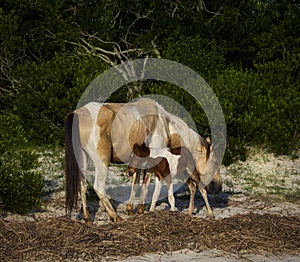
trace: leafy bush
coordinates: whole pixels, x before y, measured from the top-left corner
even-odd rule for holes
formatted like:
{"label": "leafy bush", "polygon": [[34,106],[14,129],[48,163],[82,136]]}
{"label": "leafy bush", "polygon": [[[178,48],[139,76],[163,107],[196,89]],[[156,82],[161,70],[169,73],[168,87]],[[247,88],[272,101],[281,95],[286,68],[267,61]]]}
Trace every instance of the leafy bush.
{"label": "leafy bush", "polygon": [[80,59],[66,55],[60,55],[56,54],[53,59],[43,63],[35,63],[29,62],[21,66],[14,71],[15,77],[22,80],[19,83],[19,92],[15,102],[14,113],[20,117],[24,124],[23,126],[29,137],[39,144],[54,144],[58,142],[62,143],[64,137],[63,132],[63,122],[66,114],[75,109],[79,99],[82,93],[88,85],[98,74],[104,70],[103,65],[100,60],[92,57],[88,57]]}
{"label": "leafy bush", "polygon": [[[2,158],[0,168],[1,175],[0,188],[1,192],[0,199],[4,208],[13,212],[20,213],[25,213],[29,211],[34,207],[40,207],[40,196],[41,198],[44,182],[41,174],[37,172],[25,170],[26,171],[20,171],[14,166],[14,162],[8,159],[4,160]],[[20,161],[27,161],[26,153],[22,152]]]}
{"label": "leafy bush", "polygon": [[39,207],[40,203],[40,198],[42,194],[44,183],[42,174],[33,170],[39,166],[37,154],[29,147],[27,136],[26,138],[24,128],[20,125],[20,119],[13,115],[0,115],[0,151],[1,155],[0,160],[0,203],[3,209],[13,211],[11,212],[24,213],[29,211],[35,207]]}
{"label": "leafy bush", "polygon": [[[89,45],[108,51],[103,53],[105,58],[112,50],[111,41],[117,42],[124,53],[120,53],[123,59],[130,57],[126,50],[136,48],[146,51],[150,58],[154,47],[160,53],[161,57],[176,61],[190,67],[202,76],[215,91],[225,114],[228,133],[228,149],[226,155],[227,163],[233,160],[246,158],[246,146],[254,144],[265,146],[277,154],[290,154],[299,148],[299,121],[300,101],[299,96],[300,80],[299,75],[300,62],[299,47],[300,9],[291,1],[207,1],[206,5],[201,5],[202,1],[183,1],[179,6],[167,2],[159,5],[148,1],[131,1],[131,3],[111,3],[107,1],[100,5],[95,1],[73,1],[71,9],[68,1],[55,1],[37,1],[33,6],[32,1],[23,1],[17,5],[12,1],[6,1],[0,11],[0,58],[0,74],[1,98],[0,109],[19,116],[23,130],[13,130],[26,133],[19,136],[8,135],[11,144],[24,144],[23,137],[38,145],[63,143],[63,120],[67,112],[74,109],[83,91],[91,80],[110,66],[99,58],[90,56],[87,50]],[[200,133],[206,137],[210,132],[206,117],[202,109],[190,95],[167,83],[151,83],[135,93],[132,97],[153,93],[169,96],[185,107],[193,118]],[[126,87],[120,89],[108,99],[112,102],[123,102],[132,96]],[[71,44],[81,42],[82,32],[106,40],[99,44],[87,37],[88,45],[82,47]],[[86,56],[78,56],[78,53],[86,52]],[[0,150],[4,149],[0,140]],[[23,142],[14,141],[16,137]]]}
{"label": "leafy bush", "polygon": [[198,73],[207,81],[215,77],[219,72],[225,68],[226,62],[224,56],[224,52],[221,48],[216,45],[215,41],[210,41],[201,37],[201,36],[197,35],[192,37],[184,37],[181,39],[179,39],[175,42],[169,42],[163,51],[163,57],[180,63],[191,68]]}
{"label": "leafy bush", "polygon": [[260,114],[260,120],[263,126],[264,143],[275,153],[280,154],[285,154],[289,155],[299,148],[299,122],[300,100],[299,94],[300,86],[299,67],[300,69],[300,54],[286,54],[284,59],[261,64],[256,64],[257,69],[262,73],[263,79],[262,86],[264,93],[257,97],[257,110],[256,111],[258,115],[262,110],[263,114]]}
{"label": "leafy bush", "polygon": [[290,155],[299,144],[298,134],[299,126],[297,115],[300,107],[299,98],[297,94],[297,85],[288,82],[289,77],[286,73],[285,79],[280,77],[274,81],[276,75],[275,70],[283,70],[280,63],[276,63],[271,66],[272,73],[268,76],[266,71],[262,74],[250,71],[246,71],[234,69],[227,69],[218,75],[218,79],[212,82],[211,84],[218,97],[224,112],[227,126],[228,144],[224,162],[228,164],[234,160],[245,160],[247,151],[246,148],[250,145],[258,145],[263,146],[275,153]]}

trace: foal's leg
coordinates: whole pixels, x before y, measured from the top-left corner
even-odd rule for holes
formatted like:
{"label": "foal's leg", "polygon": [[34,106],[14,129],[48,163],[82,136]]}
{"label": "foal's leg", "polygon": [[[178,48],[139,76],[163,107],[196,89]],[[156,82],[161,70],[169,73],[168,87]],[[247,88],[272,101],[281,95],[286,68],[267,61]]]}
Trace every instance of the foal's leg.
{"label": "foal's leg", "polygon": [[143,178],[142,189],[140,197],[140,202],[137,207],[137,210],[138,214],[143,214],[144,212],[144,205],[147,197],[149,186],[151,174],[149,170],[145,169],[147,170],[144,170],[144,174]]}
{"label": "foal's leg", "polygon": [[169,175],[165,177],[166,183],[167,183],[168,193],[168,199],[170,206],[170,211],[175,211],[175,201],[173,189],[173,186],[172,177],[170,173]]}
{"label": "foal's leg", "polygon": [[209,218],[212,219],[214,218],[214,215],[209,203],[207,196],[207,193],[204,186],[203,185],[201,181],[200,182],[198,185],[199,190],[203,198],[207,209],[208,215]]}
{"label": "foal's leg", "polygon": [[157,177],[156,178],[155,189],[153,194],[152,201],[150,208],[149,212],[150,211],[154,211],[156,204],[157,201],[159,197],[161,191],[162,185],[162,180],[158,180],[160,179]]}
{"label": "foal's leg", "polygon": [[127,209],[128,215],[134,215],[133,209],[133,205],[137,190],[138,190],[140,178],[140,172],[141,172],[138,168],[135,173],[134,173],[132,177],[132,181],[131,192],[130,197],[127,204]]}

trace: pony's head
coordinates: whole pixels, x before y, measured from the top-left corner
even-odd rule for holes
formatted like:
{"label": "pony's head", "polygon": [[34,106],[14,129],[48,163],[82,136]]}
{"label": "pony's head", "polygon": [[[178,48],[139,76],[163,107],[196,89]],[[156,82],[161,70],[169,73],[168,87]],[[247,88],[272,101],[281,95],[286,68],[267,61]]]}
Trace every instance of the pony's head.
{"label": "pony's head", "polygon": [[222,191],[222,182],[220,169],[218,169],[217,173],[213,179],[208,185],[206,188],[205,188],[208,194],[217,194]]}
{"label": "pony's head", "polygon": [[212,145],[210,142],[209,138],[205,140],[207,141],[209,147],[207,160],[209,163],[207,161],[209,172],[210,172],[215,175],[214,176],[212,180],[205,188],[208,194],[216,194],[222,191],[222,181],[221,176],[220,167],[216,165],[216,163],[220,163],[217,151],[217,145]]}

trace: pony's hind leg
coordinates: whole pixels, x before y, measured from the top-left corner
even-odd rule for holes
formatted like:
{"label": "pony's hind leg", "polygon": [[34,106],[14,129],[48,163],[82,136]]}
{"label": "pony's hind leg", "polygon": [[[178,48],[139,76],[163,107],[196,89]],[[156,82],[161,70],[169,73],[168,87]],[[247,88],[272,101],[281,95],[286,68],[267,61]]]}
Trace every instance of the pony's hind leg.
{"label": "pony's hind leg", "polygon": [[87,191],[87,183],[85,178],[81,180],[80,186],[81,194],[82,204],[83,214],[83,218],[88,224],[92,224],[92,222],[90,214],[88,210],[87,203],[86,193]]}
{"label": "pony's hind leg", "polygon": [[136,193],[138,189],[140,178],[140,170],[137,169],[135,173],[134,173],[132,177],[132,181],[130,197],[127,204],[127,209],[128,215],[134,215],[133,208],[134,199],[136,195]]}
{"label": "pony's hind leg", "polygon": [[89,224],[91,224],[91,218],[88,210],[87,203],[87,199],[86,195],[87,189],[87,183],[86,179],[87,171],[87,155],[85,151],[81,149],[79,150],[78,148],[76,155],[77,155],[77,159],[78,165],[81,171],[83,177],[82,178],[80,182],[80,192],[82,203],[83,219]]}

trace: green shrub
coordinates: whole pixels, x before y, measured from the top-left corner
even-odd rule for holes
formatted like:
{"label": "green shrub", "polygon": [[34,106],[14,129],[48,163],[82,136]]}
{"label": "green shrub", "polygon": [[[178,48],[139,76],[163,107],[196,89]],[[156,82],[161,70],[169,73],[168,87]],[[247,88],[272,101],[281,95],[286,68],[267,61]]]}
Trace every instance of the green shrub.
{"label": "green shrub", "polygon": [[259,115],[263,126],[262,131],[263,129],[264,142],[273,153],[290,155],[300,147],[299,138],[299,122],[300,100],[299,94],[300,86],[299,67],[300,69],[300,54],[286,54],[284,59],[256,65],[257,69],[261,72],[263,78],[262,87],[264,93],[257,97],[257,101],[256,114]]}
{"label": "green shrub", "polygon": [[5,164],[1,163],[0,169],[1,175],[0,188],[1,192],[0,199],[2,203],[4,209],[7,210],[18,213],[25,213],[31,210],[32,208],[40,206],[40,197],[41,197],[44,184],[41,174],[36,172],[30,171],[18,171],[13,167],[9,167],[10,163]]}
{"label": "green shrub", "polygon": [[0,204],[3,209],[18,213],[24,213],[30,211],[32,208],[40,206],[40,198],[43,191],[44,181],[41,173],[34,170],[39,166],[38,155],[30,147],[23,128],[18,117],[13,115],[6,115],[2,114],[0,117],[0,167]]}
{"label": "green shrub", "polygon": [[64,139],[63,128],[65,115],[75,109],[79,99],[83,92],[91,81],[99,74],[106,69],[103,65],[100,60],[92,57],[87,57],[80,59],[66,55],[54,54],[53,59],[43,63],[28,62],[18,67],[14,72],[14,77],[20,80],[18,84],[20,90],[14,102],[14,113],[19,116],[24,124],[23,126],[30,139],[37,144],[52,144],[63,143]]}
{"label": "green shrub", "polygon": [[[225,165],[235,160],[246,160],[247,146],[256,145],[263,146],[274,153],[290,155],[293,154],[293,150],[299,146],[299,125],[297,115],[299,113],[300,101],[298,93],[299,85],[292,82],[292,78],[286,74],[285,78],[281,75],[277,78],[276,69],[284,70],[283,65],[279,62],[271,64],[269,69],[264,66],[264,74],[248,71],[233,69],[227,69],[222,72],[215,81],[211,81],[211,85],[219,99],[221,105],[225,116],[227,128],[227,139],[228,145],[225,157]],[[269,76],[270,71],[273,71]]]}

